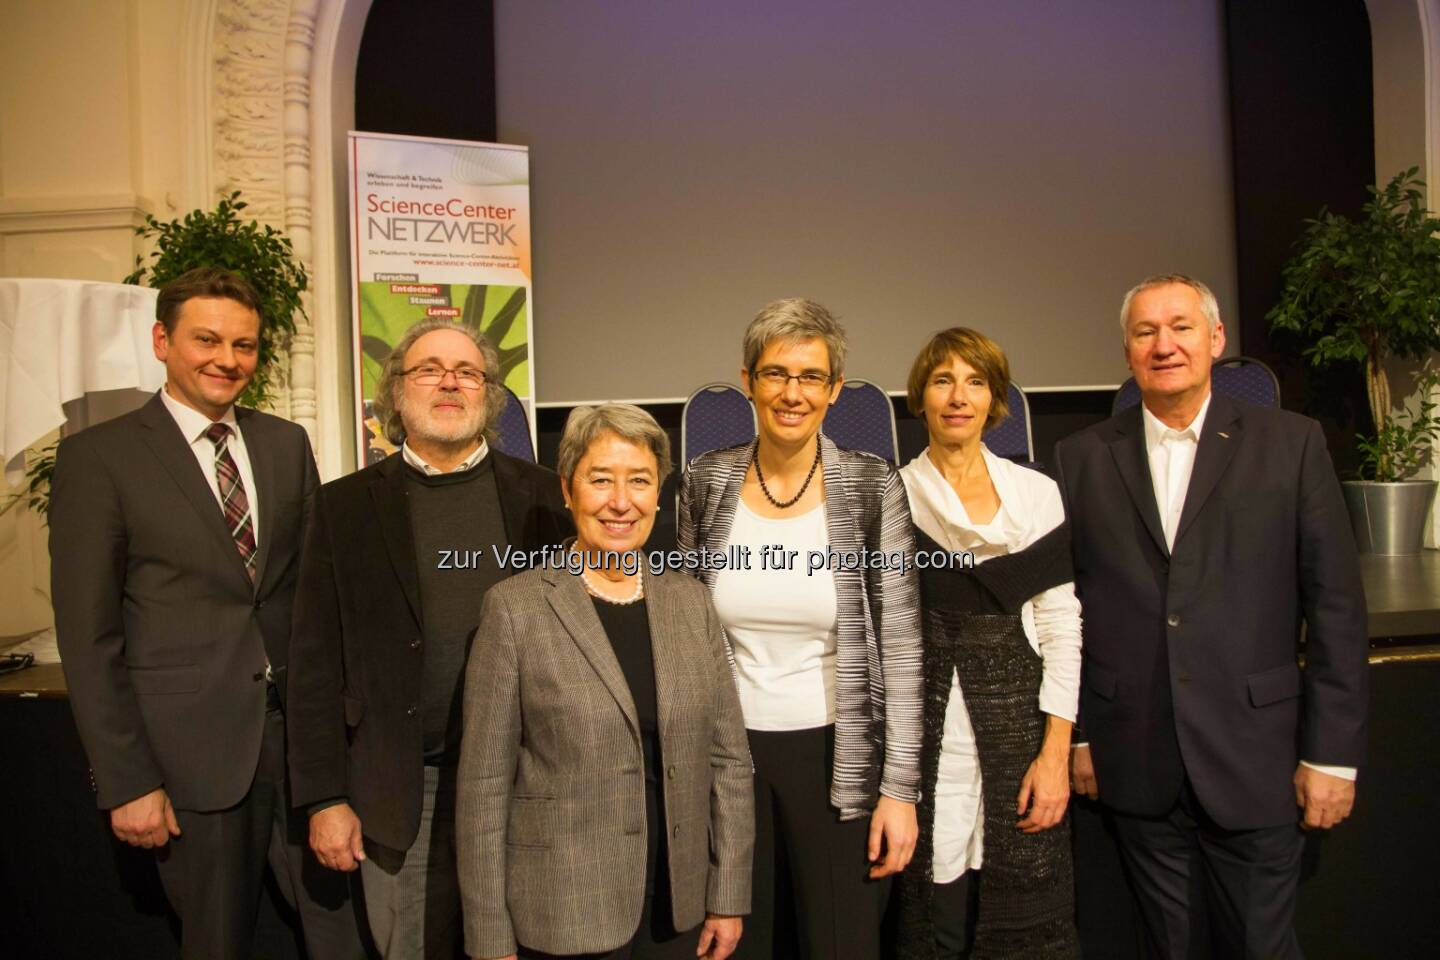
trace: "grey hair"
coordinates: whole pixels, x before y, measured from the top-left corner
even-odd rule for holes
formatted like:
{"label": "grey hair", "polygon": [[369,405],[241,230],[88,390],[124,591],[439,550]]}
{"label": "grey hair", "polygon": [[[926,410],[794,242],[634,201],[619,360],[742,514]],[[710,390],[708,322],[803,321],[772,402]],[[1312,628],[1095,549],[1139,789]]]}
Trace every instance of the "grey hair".
{"label": "grey hair", "polygon": [[1153,288],[1174,284],[1184,285],[1195,291],[1200,301],[1201,311],[1207,322],[1209,331],[1212,335],[1220,322],[1218,303],[1212,290],[1204,283],[1186,275],[1176,273],[1154,275],[1145,279],[1128,291],[1123,299],[1119,317],[1123,340],[1128,330],[1128,314],[1134,297],[1140,293]]}
{"label": "grey hair", "polygon": [[837,379],[843,374],[848,345],[846,332],[833,315],[822,305],[804,298],[786,298],[773,301],[762,308],[746,329],[743,341],[744,368],[753,373],[766,347],[777,340],[792,343],[818,338],[825,343],[829,359],[831,377]]}
{"label": "grey hair", "polygon": [[647,448],[655,455],[657,463],[657,484],[663,484],[671,471],[671,453],[669,437],[649,413],[635,405],[623,403],[607,403],[594,406],[581,406],[574,408],[567,419],[558,450],[557,473],[571,483],[580,462],[593,443],[606,433],[611,433],[628,442]]}
{"label": "grey hair", "polygon": [[482,354],[485,376],[485,411],[482,433],[491,442],[495,437],[493,427],[506,401],[506,393],[502,385],[497,351],[477,329],[449,319],[435,318],[417,322],[407,330],[384,361],[373,401],[373,413],[387,439],[397,447],[405,441],[406,431],[399,410],[398,394],[402,387],[405,355],[421,337],[439,330],[454,330],[467,336]]}

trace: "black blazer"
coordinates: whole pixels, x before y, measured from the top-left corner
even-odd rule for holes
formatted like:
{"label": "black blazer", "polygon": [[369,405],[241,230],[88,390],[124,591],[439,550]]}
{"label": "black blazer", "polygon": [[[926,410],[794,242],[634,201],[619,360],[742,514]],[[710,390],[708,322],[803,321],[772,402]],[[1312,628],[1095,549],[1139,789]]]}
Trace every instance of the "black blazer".
{"label": "black blazer", "polygon": [[[378,463],[322,486],[317,493],[305,544],[296,608],[287,723],[292,802],[300,807],[344,796],[358,814],[365,836],[391,849],[406,851],[418,833],[423,784],[423,753],[420,709],[423,649],[419,584],[405,486],[403,457],[399,452]],[[526,551],[561,542],[572,530],[556,473],[504,454],[490,447],[508,545]],[[476,596],[477,619],[482,597]]]}
{"label": "black blazer", "polygon": [[[1356,767],[1362,762],[1368,691],[1367,620],[1356,551],[1340,489],[1318,424],[1297,414],[1212,396],[1172,552],[1166,548],[1148,465],[1140,405],[1059,443],[1054,458],[1072,530],[1076,588],[1084,608],[1081,716],[1092,750],[1102,800],[1125,812],[1157,816],[1171,808],[1187,773],[1204,810],[1226,829],[1251,829],[1294,822],[1297,816],[1292,779],[1298,760]],[[1296,665],[1302,619],[1307,626],[1306,670]]]}
{"label": "black blazer", "polygon": [[265,712],[264,666],[268,655],[283,697],[291,616],[305,511],[319,480],[305,430],[293,423],[246,408],[235,409],[257,487],[257,577],[252,584],[224,521],[222,511],[179,427],[157,395],[137,411],[82,431],[60,442],[52,485],[50,543],[56,628],[73,712],[94,773],[99,807],[110,809],[163,785],[175,807],[204,812],[239,803],[249,788],[258,762]]}

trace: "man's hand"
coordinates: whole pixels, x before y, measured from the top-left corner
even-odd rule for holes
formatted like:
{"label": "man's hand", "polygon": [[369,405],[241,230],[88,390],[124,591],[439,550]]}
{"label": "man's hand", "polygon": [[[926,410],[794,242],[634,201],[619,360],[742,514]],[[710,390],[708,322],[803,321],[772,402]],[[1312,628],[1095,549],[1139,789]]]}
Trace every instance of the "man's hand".
{"label": "man's hand", "polygon": [[163,786],[111,810],[112,829],[117,838],[131,845],[144,848],[153,848],[165,846],[171,836],[179,837],[181,833],[173,808]]}
{"label": "man's hand", "polygon": [[321,865],[334,870],[348,872],[355,870],[365,858],[360,821],[348,803],[341,803],[323,809],[311,815],[310,820],[309,843]]}
{"label": "man's hand", "polygon": [[733,953],[741,937],[743,921],[741,917],[707,915],[700,936],[695,956],[709,960],[725,960]]}
{"label": "man's hand", "polygon": [[[869,870],[870,878],[877,879],[903,871],[913,854],[918,837],[918,826],[915,805],[881,795],[872,813],[868,843],[868,858],[872,865]],[[884,847],[884,860],[880,861]]]}
{"label": "man's hand", "polygon": [[1344,820],[1352,812],[1355,796],[1355,785],[1353,781],[1320,771],[1301,763],[1297,767],[1294,779],[1297,805],[1304,811],[1301,824],[1304,829],[1329,829]]}
{"label": "man's hand", "polygon": [[1070,789],[1066,754],[1043,750],[1032,762],[1024,775],[1017,800],[1016,814],[1023,817],[1015,826],[1024,833],[1037,833],[1053,827],[1061,821],[1069,801]]}
{"label": "man's hand", "polygon": [[1074,790],[1092,800],[1097,800],[1099,795],[1098,784],[1089,746],[1083,744],[1072,747],[1071,756],[1071,777]]}

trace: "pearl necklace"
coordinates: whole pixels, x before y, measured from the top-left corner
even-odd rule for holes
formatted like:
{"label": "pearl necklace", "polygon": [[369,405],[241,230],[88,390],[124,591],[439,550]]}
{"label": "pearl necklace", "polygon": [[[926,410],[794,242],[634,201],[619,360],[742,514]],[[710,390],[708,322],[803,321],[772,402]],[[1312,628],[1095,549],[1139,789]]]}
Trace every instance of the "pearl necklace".
{"label": "pearl necklace", "polygon": [[643,570],[637,568],[636,575],[636,583],[634,592],[627,598],[614,598],[600,591],[590,580],[588,570],[582,571],[581,576],[582,582],[587,592],[593,597],[615,605],[632,605],[643,598]]}

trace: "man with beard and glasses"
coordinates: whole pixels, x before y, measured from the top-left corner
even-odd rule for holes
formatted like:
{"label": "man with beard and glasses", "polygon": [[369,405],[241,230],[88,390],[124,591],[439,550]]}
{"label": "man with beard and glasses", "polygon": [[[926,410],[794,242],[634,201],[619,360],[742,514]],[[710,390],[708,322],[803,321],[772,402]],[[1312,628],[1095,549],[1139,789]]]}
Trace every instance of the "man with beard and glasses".
{"label": "man with beard and glasses", "polygon": [[400,453],[318,489],[307,532],[297,593],[291,667],[290,767],[294,802],[310,814],[310,843],[322,865],[339,872],[360,869],[370,929],[385,960],[460,957],[461,923],[454,841],[455,777],[464,668],[485,590],[513,572],[497,564],[507,546],[526,552],[557,544],[571,531],[557,475],[492,449],[484,437],[504,404],[495,349],[475,330],[445,319],[413,325],[385,361],[374,399],[377,419]]}

